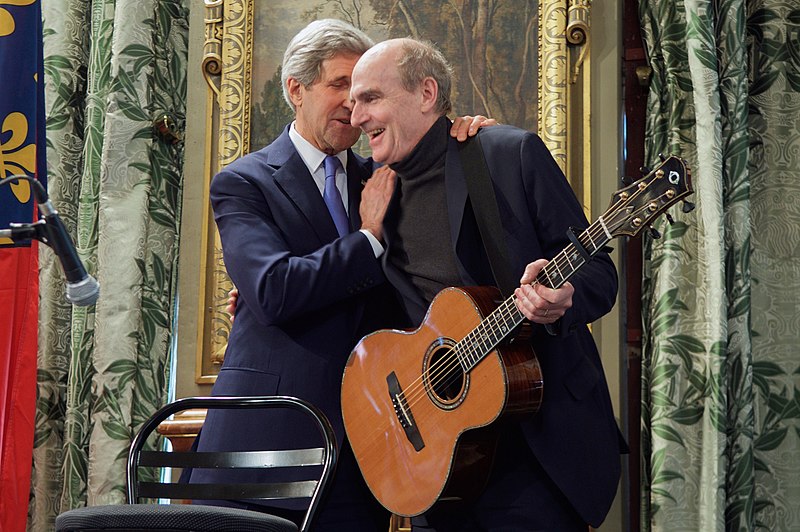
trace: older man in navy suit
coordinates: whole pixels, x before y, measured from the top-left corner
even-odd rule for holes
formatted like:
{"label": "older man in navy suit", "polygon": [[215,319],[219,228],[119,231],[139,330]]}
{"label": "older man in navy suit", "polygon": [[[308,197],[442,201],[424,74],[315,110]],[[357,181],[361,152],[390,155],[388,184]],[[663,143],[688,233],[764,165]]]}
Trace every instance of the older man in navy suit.
{"label": "older man in navy suit", "polygon": [[[600,251],[564,285],[555,289],[533,281],[550,259],[570,244],[567,232],[571,226],[586,227],[588,223],[566,180],[541,140],[535,134],[503,125],[478,132],[499,211],[500,239],[507,249],[511,270],[522,277],[514,294],[518,308],[533,325],[530,339],[541,363],[544,384],[543,403],[538,413],[500,427],[499,448],[488,485],[478,500],[460,504],[443,500],[426,515],[428,523],[415,522],[415,529],[438,531],[587,531],[587,523],[597,527],[604,520],[615,494],[620,473],[620,454],[625,445],[617,427],[601,362],[587,325],[612,309],[618,284],[614,267],[606,252]],[[382,42],[363,55],[353,71],[351,121],[368,135],[375,160],[389,165],[397,173],[396,190],[385,215],[383,233],[387,249],[382,258],[386,276],[400,295],[411,326],[419,325],[435,293],[448,286],[496,285],[480,235],[464,174],[475,169],[462,167],[456,144],[448,137],[450,71],[444,57],[431,46],[408,38]]]}
{"label": "older man in navy suit", "polygon": [[[295,119],[271,145],[235,161],[216,176],[211,184],[211,200],[223,247],[226,268],[240,295],[223,366],[212,391],[216,395],[287,395],[301,397],[320,407],[332,422],[342,452],[333,485],[318,515],[315,530],[343,531],[386,530],[389,518],[365,487],[344,436],[339,395],[344,363],[360,336],[388,322],[395,298],[381,296],[388,290],[378,257],[382,254],[382,219],[394,186],[393,172],[355,154],[351,149],[361,132],[350,125],[349,93],[351,72],[358,58],[374,44],[365,34],[338,19],[313,22],[292,39],[284,55],[282,77],[285,98],[295,112]],[[198,442],[198,450],[255,449],[274,444],[307,445],[316,435],[299,432],[290,414],[281,415],[223,410],[209,412]],[[230,471],[193,470],[191,482],[230,480]],[[296,505],[267,509],[297,521],[302,515]],[[463,138],[482,121],[459,120],[454,132]],[[259,472],[237,473],[239,480],[259,482]],[[262,505],[228,501],[219,503],[264,510]]]}

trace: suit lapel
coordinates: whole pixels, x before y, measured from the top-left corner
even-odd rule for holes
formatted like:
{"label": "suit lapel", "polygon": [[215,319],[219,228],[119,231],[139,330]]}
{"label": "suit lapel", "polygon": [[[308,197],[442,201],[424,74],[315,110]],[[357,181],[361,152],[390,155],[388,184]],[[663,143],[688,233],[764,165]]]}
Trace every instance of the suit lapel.
{"label": "suit lapel", "polygon": [[289,138],[287,128],[279,138],[273,143],[267,163],[276,169],[273,177],[276,183],[306,219],[323,244],[338,238],[338,233],[321,195],[308,169]]}
{"label": "suit lapel", "polygon": [[[287,128],[273,144],[267,163],[276,168],[274,178],[276,182],[307,219],[322,242],[330,242],[338,237],[338,233],[322,197],[308,169],[289,138]],[[348,194],[348,212],[351,232],[358,230],[361,225],[359,206],[363,183],[371,176],[372,168],[371,162],[354,154],[352,150],[348,150],[347,178]]]}

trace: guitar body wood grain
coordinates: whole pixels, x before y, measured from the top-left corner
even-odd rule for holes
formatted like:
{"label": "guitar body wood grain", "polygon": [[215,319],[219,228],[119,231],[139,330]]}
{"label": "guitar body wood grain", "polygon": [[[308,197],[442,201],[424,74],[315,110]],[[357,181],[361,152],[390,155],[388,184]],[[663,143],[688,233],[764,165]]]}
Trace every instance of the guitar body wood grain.
{"label": "guitar body wood grain", "polygon": [[[486,478],[462,477],[468,471],[483,477],[489,474],[493,444],[490,428],[474,431],[474,437],[465,432],[487,426],[507,414],[532,413],[538,409],[542,393],[542,378],[538,362],[527,341],[515,342],[490,352],[466,374],[451,348],[480,324],[501,299],[496,289],[484,287],[445,288],[434,300],[423,323],[416,331],[382,330],[364,337],[351,354],[343,377],[342,396],[343,418],[348,437],[366,482],[377,499],[391,512],[406,516],[422,514],[446,492],[447,497],[475,495],[475,486],[482,486]],[[416,448],[409,435],[408,426],[419,435]],[[395,380],[401,391],[393,393],[388,381]],[[454,469],[460,473],[447,485]]]}

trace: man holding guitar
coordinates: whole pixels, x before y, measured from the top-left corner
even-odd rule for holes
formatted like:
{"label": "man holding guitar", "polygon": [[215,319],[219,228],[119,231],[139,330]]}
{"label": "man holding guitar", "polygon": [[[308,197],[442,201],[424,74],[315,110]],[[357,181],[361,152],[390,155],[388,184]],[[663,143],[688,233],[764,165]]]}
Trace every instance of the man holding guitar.
{"label": "man holding guitar", "polygon": [[[499,212],[499,238],[513,273],[522,276],[503,312],[532,324],[521,341],[535,349],[536,359],[488,356],[485,362],[459,351],[461,342],[439,331],[439,323],[473,312],[462,291],[440,291],[450,286],[497,285],[464,176],[475,169],[463,165],[456,144],[449,139],[450,71],[442,55],[429,44],[400,38],[378,44],[363,55],[352,71],[351,122],[368,136],[375,160],[386,164],[398,174],[395,191],[384,218],[383,235],[386,247],[381,266],[399,296],[411,327],[424,324],[416,333],[393,331],[402,343],[434,330],[435,345],[415,358],[411,348],[387,346],[385,352],[369,352],[382,333],[366,336],[353,353],[345,371],[342,400],[345,426],[361,470],[372,492],[393,512],[408,515],[425,514],[414,519],[415,530],[455,531],[478,530],[587,530],[587,525],[600,526],[616,494],[624,443],[615,421],[602,365],[587,325],[611,310],[618,290],[615,268],[602,246],[593,249],[591,234],[579,241],[567,235],[571,227],[586,228],[589,224],[557,164],[536,134],[505,126],[488,127],[478,133]],[[479,433],[477,450],[495,450],[485,483],[470,499],[447,500],[451,488],[475,487],[475,482],[454,478],[446,490],[434,479],[436,454],[456,453],[439,444],[449,430],[453,440]],[[521,391],[522,400],[512,405],[514,390],[479,395],[481,388],[492,388],[492,372],[507,382],[525,375],[533,381]],[[477,420],[450,428],[448,418],[475,407]],[[559,263],[554,257],[573,244],[573,251]],[[485,416],[482,409],[497,402],[498,413]],[[450,475],[450,456],[445,456],[443,477]],[[581,261],[581,271],[562,271]],[[418,495],[429,491],[428,480],[433,484],[428,500]],[[396,479],[382,486],[380,477]],[[389,413],[381,411],[387,396]],[[551,277],[562,275],[561,282],[550,282]]]}

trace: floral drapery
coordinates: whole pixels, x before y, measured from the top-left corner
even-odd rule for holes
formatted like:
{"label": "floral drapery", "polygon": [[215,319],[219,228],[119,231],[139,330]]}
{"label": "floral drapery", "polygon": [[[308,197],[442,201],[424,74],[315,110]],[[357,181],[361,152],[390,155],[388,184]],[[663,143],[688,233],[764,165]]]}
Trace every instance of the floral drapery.
{"label": "floral drapery", "polygon": [[124,502],[125,462],[130,441],[141,423],[165,401],[168,381],[168,355],[173,332],[183,154],[182,144],[155,132],[153,122],[167,113],[179,125],[184,122],[189,4],[181,0],[69,0],[43,3],[49,183],[49,194],[75,241],[80,257],[101,285],[101,296],[95,307],[73,307],[64,302],[63,274],[51,251],[41,252],[41,273],[38,394],[29,530],[50,531],[57,513],[82,505]]}
{"label": "floral drapery", "polygon": [[643,375],[643,530],[797,530],[800,524],[796,501],[800,490],[800,463],[798,421],[800,417],[800,206],[800,10],[794,0],[687,0],[683,2],[641,0],[640,13],[653,76],[648,105],[646,156],[651,162],[659,152],[681,154],[692,165],[697,209],[689,214],[677,213],[675,225],[661,228],[665,238],[648,244],[645,259],[645,344]]}

